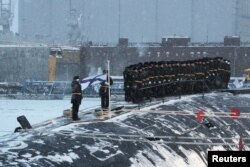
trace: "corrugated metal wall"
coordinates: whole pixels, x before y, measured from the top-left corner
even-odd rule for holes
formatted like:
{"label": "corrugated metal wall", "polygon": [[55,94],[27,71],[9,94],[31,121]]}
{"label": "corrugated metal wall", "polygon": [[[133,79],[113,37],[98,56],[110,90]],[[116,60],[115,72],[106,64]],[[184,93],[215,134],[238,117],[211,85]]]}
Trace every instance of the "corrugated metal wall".
{"label": "corrugated metal wall", "polygon": [[27,80],[48,80],[48,64],[49,48],[47,47],[27,47],[10,46],[6,47],[1,47],[0,54],[0,82],[6,81],[10,82],[14,81],[21,82]]}

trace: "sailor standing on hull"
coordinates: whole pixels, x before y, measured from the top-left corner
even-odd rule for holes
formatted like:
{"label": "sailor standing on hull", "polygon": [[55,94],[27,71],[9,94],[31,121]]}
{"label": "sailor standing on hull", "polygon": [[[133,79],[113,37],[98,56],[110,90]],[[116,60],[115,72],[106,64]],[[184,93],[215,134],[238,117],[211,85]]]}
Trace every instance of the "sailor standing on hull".
{"label": "sailor standing on hull", "polygon": [[111,77],[109,75],[108,77],[108,72],[107,70],[103,70],[103,74],[107,74],[107,76],[106,81],[104,81],[102,82],[100,87],[99,94],[101,97],[101,105],[102,111],[107,111],[109,107],[109,90],[111,85],[113,85],[113,81]]}
{"label": "sailor standing on hull", "polygon": [[72,90],[72,95],[71,99],[72,107],[72,119],[75,121],[80,120],[79,116],[78,118],[79,107],[81,103],[82,97],[82,90],[80,82],[80,80],[79,76],[74,76],[73,80],[71,84]]}

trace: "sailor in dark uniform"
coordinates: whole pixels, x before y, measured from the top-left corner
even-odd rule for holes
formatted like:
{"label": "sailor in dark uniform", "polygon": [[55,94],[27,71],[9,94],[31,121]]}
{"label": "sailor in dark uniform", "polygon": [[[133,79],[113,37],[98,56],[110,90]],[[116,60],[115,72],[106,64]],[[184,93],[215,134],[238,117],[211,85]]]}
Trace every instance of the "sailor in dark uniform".
{"label": "sailor in dark uniform", "polygon": [[229,81],[230,77],[230,62],[219,57],[217,58],[207,58],[201,58],[201,59],[185,61],[175,61],[145,62],[144,64],[140,63],[126,67],[124,73],[124,80],[125,100],[128,101],[139,102],[145,99],[156,98],[172,95],[177,95],[195,93],[200,93],[206,91],[210,89],[220,89],[225,87]]}
{"label": "sailor in dark uniform", "polygon": [[113,81],[111,77],[109,75],[108,77],[108,72],[107,70],[103,70],[103,73],[106,74],[107,74],[107,76],[106,81],[104,81],[102,82],[99,90],[99,94],[101,97],[101,107],[103,111],[108,110],[109,106],[109,99],[110,95],[109,93],[110,89],[109,91],[111,85],[113,85]]}
{"label": "sailor in dark uniform", "polygon": [[78,116],[79,109],[80,103],[81,105],[82,95],[82,90],[80,82],[80,80],[79,76],[74,76],[73,79],[72,84],[71,82],[72,92],[71,102],[72,104],[72,119],[75,121],[80,120]]}

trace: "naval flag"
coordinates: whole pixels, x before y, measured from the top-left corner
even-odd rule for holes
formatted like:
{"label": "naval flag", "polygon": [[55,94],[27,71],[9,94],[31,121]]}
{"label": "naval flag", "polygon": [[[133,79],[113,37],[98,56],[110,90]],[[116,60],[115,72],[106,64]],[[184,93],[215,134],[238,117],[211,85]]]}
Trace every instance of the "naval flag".
{"label": "naval flag", "polygon": [[82,90],[83,90],[90,86],[91,85],[97,84],[102,82],[105,81],[106,81],[106,79],[107,75],[105,74],[98,74],[100,75],[92,76],[88,77],[81,80],[81,84]]}

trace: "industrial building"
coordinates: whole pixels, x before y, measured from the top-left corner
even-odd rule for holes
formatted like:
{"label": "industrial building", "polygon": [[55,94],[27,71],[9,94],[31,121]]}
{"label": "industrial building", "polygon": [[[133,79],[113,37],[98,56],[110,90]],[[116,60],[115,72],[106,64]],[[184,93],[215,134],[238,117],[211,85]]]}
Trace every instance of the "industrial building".
{"label": "industrial building", "polygon": [[223,42],[219,43],[190,43],[191,39],[188,37],[176,37],[162,38],[162,43],[143,43],[137,44],[128,42],[128,39],[120,39],[118,44],[113,46],[96,45],[91,43],[81,47],[81,69],[82,75],[87,76],[92,73],[96,73],[100,68],[103,69],[107,68],[106,60],[110,59],[111,73],[113,75],[122,75],[125,67],[132,64],[141,63],[149,61],[173,61],[171,60],[180,61],[197,59],[205,57],[222,57],[231,61],[231,76],[242,76],[244,73],[244,69],[249,68],[250,56],[250,46],[248,43],[244,43],[240,42],[240,38],[236,36],[226,36]]}
{"label": "industrial building", "polygon": [[1,45],[0,60],[0,81],[11,81],[22,82],[26,80],[41,80],[70,81],[74,75],[79,75],[83,78],[89,76],[101,73],[103,69],[107,69],[107,60],[110,60],[110,68],[111,75],[119,76],[123,75],[125,67],[132,64],[141,63],[149,61],[171,61],[173,60],[180,61],[197,59],[205,57],[222,57],[231,61],[231,77],[242,77],[245,69],[249,68],[250,56],[250,44],[241,42],[239,37],[236,36],[224,37],[224,41],[219,43],[190,43],[191,39],[188,37],[170,37],[162,38],[162,43],[132,43],[126,38],[120,38],[116,44],[104,44],[89,42],[83,44],[80,48],[76,47],[71,47],[59,46],[55,47],[43,46],[35,46],[19,45],[11,46]]}
{"label": "industrial building", "polygon": [[[124,68],[129,65],[141,62],[152,61],[159,61],[184,60],[195,59],[203,57],[214,57],[221,56],[231,61],[231,76],[242,76],[244,73],[244,69],[249,68],[249,46],[248,40],[250,32],[248,25],[249,7],[250,9],[249,1],[245,0],[213,0],[204,2],[194,1],[183,2],[182,0],[178,0],[171,4],[169,0],[164,1],[160,0],[153,1],[149,0],[139,0],[133,3],[129,1],[106,0],[101,2],[97,0],[36,0],[36,2],[25,0],[18,1],[18,20],[19,31],[16,37],[15,44],[5,40],[4,34],[8,34],[13,15],[13,9],[11,9],[11,0],[5,1],[0,0],[0,41],[1,45],[0,60],[0,81],[16,81],[21,82],[25,80],[71,80],[73,75],[77,74],[83,77],[99,73],[107,67],[106,59],[111,61],[111,75],[122,75]],[[60,55],[54,54],[52,49],[57,49],[61,50]],[[176,9],[175,12],[169,13],[171,8]],[[182,16],[177,14],[182,12]],[[174,34],[184,34],[184,36]],[[63,47],[66,45],[71,47]],[[130,11],[129,16],[127,11]]]}

